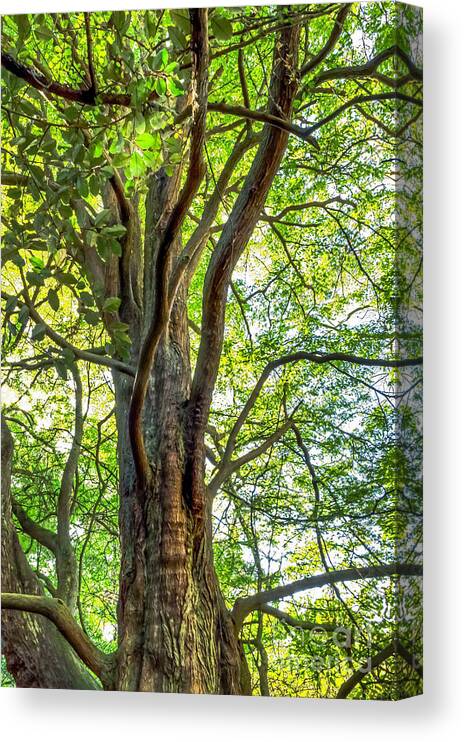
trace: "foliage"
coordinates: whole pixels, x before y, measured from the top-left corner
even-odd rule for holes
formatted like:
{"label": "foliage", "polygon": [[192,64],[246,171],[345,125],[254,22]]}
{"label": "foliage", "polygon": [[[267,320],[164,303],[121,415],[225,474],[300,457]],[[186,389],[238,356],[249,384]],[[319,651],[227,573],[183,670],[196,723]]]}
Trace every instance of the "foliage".
{"label": "foliage", "polygon": [[[44,77],[76,90],[89,89],[96,77],[95,106],[45,93],[14,74],[4,72],[2,105],[4,186],[3,192],[4,414],[15,440],[13,487],[15,502],[36,524],[57,530],[57,498],[74,433],[76,364],[82,378],[84,433],[72,492],[71,539],[77,555],[79,582],[78,619],[91,638],[104,651],[115,649],[119,561],[117,440],[112,369],[76,356],[76,348],[129,363],[132,337],[120,312],[121,301],[89,277],[81,256],[94,248],[103,265],[122,255],[126,231],[102,197],[116,172],[145,225],[149,178],[162,167],[169,177],[185,161],[189,144],[182,112],[190,81],[188,11],[93,12],[88,18],[92,46],[89,50],[85,13],[3,17],[3,50]],[[208,425],[208,479],[214,483],[230,432],[267,362],[302,350],[315,353],[344,352],[367,358],[415,358],[420,355],[421,169],[420,80],[410,71],[420,65],[420,19],[415,9],[382,2],[352,5],[339,39],[320,64],[301,77],[292,124],[316,140],[291,132],[286,153],[260,219],[234,271],[227,302],[224,346]],[[420,378],[417,368],[370,368],[345,362],[311,363],[304,360],[276,367],[269,375],[236,439],[233,462],[262,446],[262,452],[235,468],[218,487],[214,509],[214,561],[227,606],[244,596],[323,571],[420,558],[421,494],[420,472]],[[328,586],[294,595],[272,605],[299,621],[333,624],[332,631],[300,629],[264,611],[254,611],[246,620],[242,635],[256,694],[335,697],[343,681],[398,634],[410,653],[420,656],[420,585],[393,577]],[[210,14],[209,102],[264,112],[278,19],[275,6],[213,9]],[[181,229],[185,245],[203,216],[236,142],[263,130],[263,121],[210,109],[205,149],[207,172]],[[198,351],[204,280],[212,252],[256,153],[252,142],[235,165],[208,233],[208,240],[187,294],[192,365]],[[352,697],[384,698],[417,692],[419,678],[403,658],[390,657],[355,687]],[[301,20],[300,65],[305,68],[329,39],[339,6],[310,4],[290,9]],[[54,556],[16,520],[26,557],[50,594],[57,588]],[[358,67],[396,43],[404,54],[387,57],[369,74],[330,78],[329,70]],[[124,105],[113,105],[107,97],[125,95]]]}

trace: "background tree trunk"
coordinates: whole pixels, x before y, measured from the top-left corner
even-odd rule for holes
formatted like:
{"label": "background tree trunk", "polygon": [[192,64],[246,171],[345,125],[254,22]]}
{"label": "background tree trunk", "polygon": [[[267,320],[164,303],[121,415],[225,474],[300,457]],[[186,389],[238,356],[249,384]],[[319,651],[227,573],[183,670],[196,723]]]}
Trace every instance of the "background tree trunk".
{"label": "background tree trunk", "polygon": [[[101,687],[80,661],[68,643],[57,630],[52,622],[43,617],[26,612],[3,610],[2,615],[2,651],[5,656],[8,671],[12,674],[18,687],[56,688],[94,690]],[[29,565],[20,544],[12,518],[11,485],[11,471],[13,451],[13,438],[4,420],[2,421],[1,470],[2,504],[1,575],[3,592],[36,595],[44,595],[40,582]]]}

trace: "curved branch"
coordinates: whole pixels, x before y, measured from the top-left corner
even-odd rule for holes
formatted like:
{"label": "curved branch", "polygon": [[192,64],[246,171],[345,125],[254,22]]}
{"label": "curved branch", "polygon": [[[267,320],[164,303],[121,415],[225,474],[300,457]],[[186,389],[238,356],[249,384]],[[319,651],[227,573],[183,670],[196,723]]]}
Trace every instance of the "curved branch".
{"label": "curved branch", "polygon": [[240,105],[230,105],[223,102],[208,102],[208,111],[213,111],[261,122],[283,130],[300,138],[309,143],[318,150],[319,144],[308,129],[300,127],[276,115],[262,111],[253,110]]}
{"label": "curved branch", "polygon": [[142,428],[142,413],[150,375],[158,345],[167,326],[174,297],[169,297],[169,276],[172,248],[190,206],[204,176],[205,166],[203,153],[206,129],[206,114],[208,83],[208,9],[191,9],[190,14],[192,30],[191,42],[192,62],[192,130],[188,171],[185,183],[170,217],[158,250],[155,269],[156,284],[155,289],[153,318],[140,352],[139,362],[129,410],[129,434],[136,472],[140,483],[146,483],[150,478],[151,472],[145,446]]}
{"label": "curved branch", "polygon": [[338,13],[332,30],[329,38],[318,54],[313,57],[301,68],[300,72],[301,78],[317,67],[327,56],[334,48],[343,30],[343,26],[351,8],[352,3],[347,3],[341,7]]}
{"label": "curved branch", "polygon": [[258,397],[267,379],[273,371],[284,365],[305,360],[318,364],[340,361],[371,367],[400,368],[414,366],[422,364],[422,358],[410,359],[370,359],[347,353],[324,353],[301,351],[278,358],[269,362],[264,369],[234,425],[229,435],[224,454],[224,461],[229,462],[239,433]]}
{"label": "curved branch", "polygon": [[238,51],[238,66],[239,76],[243,99],[245,107],[249,109],[250,107],[250,101],[248,88],[245,71],[244,65],[243,54],[243,50],[241,47]]}
{"label": "curved branch", "polygon": [[366,567],[352,568],[331,571],[305,578],[244,598],[237,599],[232,610],[232,616],[238,633],[244,620],[248,614],[265,604],[285,598],[300,592],[341,582],[355,581],[363,579],[375,579],[393,576],[422,576],[422,566],[406,563],[396,563],[387,565],[375,565]]}
{"label": "curved branch", "polygon": [[90,15],[88,12],[84,12],[84,16],[86,35],[87,46],[88,68],[90,84],[90,89],[96,96],[97,90],[96,78],[93,57],[93,43],[91,34],[90,21]]}
{"label": "curved branch", "polygon": [[105,685],[111,672],[111,656],[100,651],[90,640],[80,627],[63,601],[57,599],[33,595],[27,595],[11,593],[1,593],[1,606],[2,610],[8,609],[28,612],[42,615],[52,621],[60,632],[64,636],[76,653],[89,669],[97,675]]}
{"label": "curved branch", "polygon": [[15,515],[18,520],[23,532],[47,548],[54,554],[56,554],[57,544],[57,538],[55,533],[39,524],[30,518],[24,509],[16,501],[12,501],[12,508]]}
{"label": "curved branch", "polygon": [[70,533],[70,520],[74,478],[77,472],[81,448],[83,432],[83,418],[82,399],[83,393],[81,379],[77,364],[73,363],[71,368],[75,389],[75,401],[74,428],[72,442],[62,475],[57,502],[57,545],[56,558],[57,580],[57,594],[72,608],[76,599],[76,571],[75,554]]}
{"label": "curved branch", "polygon": [[293,419],[291,416],[283,425],[278,428],[258,446],[248,451],[241,456],[233,460],[223,458],[219,470],[213,478],[208,486],[208,490],[210,495],[214,496],[222,484],[236,471],[246,464],[252,461],[262,455],[272,446],[282,438],[285,434],[293,425]]}
{"label": "curved branch", "polygon": [[271,223],[280,221],[285,216],[289,213],[296,211],[305,211],[310,208],[324,208],[334,203],[338,203],[354,207],[356,204],[352,201],[339,196],[334,197],[321,201],[314,201],[298,204],[291,204],[282,209],[281,211],[274,215],[265,215],[266,221]]}
{"label": "curved branch", "polygon": [[[224,334],[225,308],[228,290],[234,268],[251,236],[262,211],[269,190],[273,182],[288,143],[288,132],[266,124],[263,130],[262,140],[244,184],[215,248],[207,270],[203,292],[202,331],[188,412],[187,443],[190,476],[193,482],[196,477],[203,478],[204,454],[203,449],[205,428],[221,356]],[[269,108],[271,113],[289,120],[297,87],[296,63],[298,54],[299,26],[289,24],[285,15],[287,23],[275,43],[269,100]]]}
{"label": "curved branch", "polygon": [[[393,87],[399,87],[411,78],[417,81],[422,81],[423,75],[422,70],[415,65],[412,61],[399,46],[394,45],[380,52],[380,53],[364,64],[348,67],[344,67],[329,69],[318,75],[313,82],[315,86],[328,80],[341,79],[356,79],[360,77],[368,77],[375,76],[380,81]],[[398,56],[404,63],[407,67],[409,72],[409,77],[393,78],[377,73],[378,66],[393,56]]]}
{"label": "curved branch", "polygon": [[[1,64],[8,72],[21,79],[45,95],[55,95],[66,100],[84,105],[95,106],[100,104],[130,107],[133,105],[131,95],[123,93],[103,93],[98,96],[93,86],[75,89],[69,86],[50,79],[36,69],[17,60],[11,54],[1,51]],[[160,97],[154,90],[150,95],[148,100],[152,101]]]}
{"label": "curved branch", "polygon": [[1,186],[12,186],[10,187],[26,186],[29,182],[29,177],[23,174],[11,172],[2,172],[0,178]]}
{"label": "curved branch", "polygon": [[296,618],[287,613],[280,610],[270,605],[261,605],[258,610],[274,617],[285,624],[295,628],[326,633],[335,632],[339,627],[337,624],[328,622],[324,623],[305,620]]}
{"label": "curved branch", "polygon": [[394,639],[375,655],[368,658],[367,662],[347,679],[339,688],[336,699],[345,699],[358,684],[363,680],[366,675],[370,673],[384,662],[390,657],[396,654],[400,656],[417,672],[419,676],[422,676],[422,669],[416,663],[414,658],[398,640]]}
{"label": "curved branch", "polygon": [[74,89],[68,86],[49,79],[43,74],[32,67],[28,66],[17,60],[9,54],[2,51],[1,56],[1,64],[10,73],[23,80],[36,89],[47,95],[56,95],[69,101],[90,105],[96,105],[95,91],[90,88]]}
{"label": "curved branch", "polygon": [[80,454],[83,431],[83,421],[82,398],[83,394],[81,378],[76,364],[72,364],[71,372],[74,380],[75,390],[75,411],[74,430],[72,443],[64,469],[61,480],[57,511],[58,521],[58,535],[60,539],[60,530],[63,529],[63,533],[69,538],[69,526],[70,504],[73,483],[76,473]]}
{"label": "curved branch", "polygon": [[242,132],[238,137],[232,150],[217,181],[216,186],[210,198],[203,211],[202,216],[196,228],[187,242],[175,264],[170,281],[170,301],[174,296],[176,291],[185,272],[188,271],[189,277],[191,277],[200,258],[210,232],[211,227],[224,196],[231,177],[234,172],[235,168],[246,151],[260,142],[260,135],[250,133],[242,140]]}
{"label": "curved branch", "polygon": [[319,121],[304,130],[310,135],[320,128],[336,118],[349,108],[363,103],[388,100],[393,100],[407,102],[422,107],[422,101],[412,96],[396,91],[366,95],[359,95],[348,101]]}
{"label": "curved branch", "polygon": [[[207,106],[208,112],[216,112],[238,117],[243,118],[248,121],[256,121],[264,123],[285,131],[311,143],[317,149],[319,149],[319,145],[316,139],[313,138],[308,130],[292,123],[280,115],[274,114],[267,111],[250,109],[249,107],[237,104],[229,104],[223,101],[208,101]],[[186,106],[178,116],[176,116],[174,123],[179,125],[187,118],[191,111],[191,106]]]}
{"label": "curved branch", "polygon": [[46,323],[34,306],[26,290],[24,292],[24,303],[28,306],[29,314],[36,324],[42,325],[45,329],[45,334],[57,345],[63,349],[68,349],[72,351],[76,357],[82,360],[111,368],[131,376],[135,376],[135,370],[130,366],[116,359],[111,358],[107,356],[101,356],[93,352],[80,349],[64,338]]}

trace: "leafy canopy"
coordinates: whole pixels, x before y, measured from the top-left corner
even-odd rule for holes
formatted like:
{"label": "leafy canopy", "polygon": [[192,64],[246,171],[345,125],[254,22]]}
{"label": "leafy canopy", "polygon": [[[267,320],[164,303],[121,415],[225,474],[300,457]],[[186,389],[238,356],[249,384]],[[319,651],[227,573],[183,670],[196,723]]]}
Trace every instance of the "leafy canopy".
{"label": "leafy canopy", "polygon": [[[416,558],[420,542],[421,500],[417,469],[420,395],[417,369],[358,368],[346,363],[289,362],[271,371],[236,438],[233,460],[244,460],[221,481],[221,461],[230,432],[267,363],[296,352],[348,352],[367,358],[414,358],[420,355],[421,173],[420,81],[417,76],[420,19],[415,9],[382,2],[352,5],[338,41],[320,64],[301,77],[287,152],[260,219],[233,276],[227,303],[224,348],[208,426],[208,478],[218,484],[214,514],[214,558],[228,607],[238,598],[328,569],[392,562],[409,547]],[[34,522],[56,531],[58,491],[74,432],[75,386],[72,370],[78,364],[82,378],[84,433],[73,489],[71,535],[79,563],[79,619],[92,639],[104,650],[114,649],[119,561],[116,432],[111,369],[79,356],[79,350],[129,363],[132,338],[119,314],[121,297],[110,295],[84,271],[82,255],[92,249],[104,265],[120,256],[125,230],[102,197],[116,171],[145,225],[147,188],[151,174],[162,168],[170,176],[187,155],[184,108],[190,80],[189,19],[187,10],[110,12],[84,13],[3,17],[3,50],[35,73],[36,80],[51,80],[66,88],[66,95],[55,94],[5,71],[2,104],[4,358],[6,418],[15,438],[14,499]],[[420,595],[414,587],[404,592],[395,577],[299,593],[248,616],[242,635],[256,694],[333,696],[346,676],[391,640],[400,612],[420,653]],[[237,106],[259,113],[265,112],[274,43],[279,24],[275,6],[211,9],[206,176],[182,228],[184,245],[202,218],[237,141],[251,132],[257,136],[234,166],[208,234],[208,243],[193,277],[188,296],[192,365],[198,349],[203,283],[210,255],[249,169],[264,121],[230,111]],[[308,4],[291,9],[302,25],[299,64],[308,66],[329,39],[340,6]],[[27,558],[49,591],[57,584],[53,555],[16,522]],[[388,658],[356,687],[352,695],[389,698],[395,691],[395,660]],[[355,70],[396,44],[403,54],[387,56],[367,73],[330,74],[335,70]],[[417,686],[418,678],[404,662],[404,692]],[[301,628],[275,614],[276,609],[317,628]],[[68,91],[87,91],[90,103],[72,99]]]}

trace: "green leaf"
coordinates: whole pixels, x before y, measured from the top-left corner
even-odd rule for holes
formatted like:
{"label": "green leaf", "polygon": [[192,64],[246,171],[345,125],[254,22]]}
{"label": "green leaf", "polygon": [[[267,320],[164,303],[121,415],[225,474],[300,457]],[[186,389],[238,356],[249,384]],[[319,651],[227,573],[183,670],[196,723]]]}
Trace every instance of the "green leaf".
{"label": "green leaf", "polygon": [[58,311],[58,310],[60,306],[60,302],[58,294],[55,289],[49,289],[47,297],[48,298],[48,302],[54,311]]}
{"label": "green leaf", "polygon": [[17,298],[14,296],[9,296],[7,300],[5,306],[5,310],[7,313],[11,313],[16,307],[17,303]]}
{"label": "green leaf", "polygon": [[187,41],[185,36],[179,28],[171,26],[169,29],[169,36],[176,49],[183,49],[187,46]]}
{"label": "green leaf", "polygon": [[27,115],[35,117],[40,117],[41,113],[40,109],[36,107],[33,103],[26,98],[22,98],[19,102],[20,107]]}
{"label": "green leaf", "polygon": [[11,260],[17,267],[24,267],[26,263],[25,259],[18,253],[16,253],[12,255]]}
{"label": "green leaf", "polygon": [[39,273],[33,271],[29,271],[26,275],[27,278],[29,283],[34,286],[42,286],[44,282],[44,277]]}
{"label": "green leaf", "polygon": [[170,12],[171,18],[177,28],[184,32],[184,33],[189,34],[191,30],[191,25],[189,16],[189,12],[186,10],[171,10]]}
{"label": "green leaf", "polygon": [[112,236],[119,237],[125,234],[126,230],[126,229],[123,225],[119,224],[115,224],[104,228],[104,234],[107,235]]}
{"label": "green leaf", "polygon": [[231,38],[233,31],[233,27],[229,19],[222,15],[215,13],[211,20],[211,28],[213,33],[218,40],[225,41]]}
{"label": "green leaf", "polygon": [[35,255],[31,255],[29,259],[30,259],[30,262],[34,268],[35,269],[39,271],[41,271],[44,267],[44,263],[42,259]]}
{"label": "green leaf", "polygon": [[37,341],[41,340],[45,336],[46,328],[44,324],[39,323],[39,324],[34,325],[31,332],[31,336],[32,340],[37,340]]}
{"label": "green leaf", "polygon": [[13,18],[18,30],[19,41],[23,41],[29,34],[31,29],[31,25],[27,14],[18,15],[13,17]]}
{"label": "green leaf", "polygon": [[90,152],[93,158],[96,159],[100,157],[103,153],[104,145],[103,147],[103,142],[99,140],[96,140],[92,145],[90,149]]}
{"label": "green leaf", "polygon": [[18,314],[18,320],[23,327],[27,322],[29,318],[29,311],[28,306],[24,304]]}
{"label": "green leaf", "polygon": [[104,209],[98,213],[95,217],[94,220],[94,224],[97,228],[101,226],[111,218],[112,213],[110,209]]}
{"label": "green leaf", "polygon": [[119,133],[117,137],[112,141],[109,148],[109,153],[113,154],[119,153],[124,150],[125,142],[124,138],[121,133]]}
{"label": "green leaf", "polygon": [[181,86],[180,81],[176,80],[176,78],[170,77],[168,81],[168,88],[169,92],[174,96],[177,97],[184,94],[184,92],[185,92]]}
{"label": "green leaf", "polygon": [[71,286],[75,284],[77,280],[71,273],[59,271],[56,275],[57,280],[64,285]]}
{"label": "green leaf", "polygon": [[120,243],[116,240],[111,240],[109,243],[109,248],[111,252],[115,255],[119,257],[121,257],[122,253],[122,249]]}
{"label": "green leaf", "polygon": [[100,316],[98,312],[91,310],[87,310],[84,314],[84,318],[87,323],[92,326],[97,326],[100,322]]}
{"label": "green leaf", "polygon": [[94,299],[91,293],[87,291],[82,291],[80,294],[80,299],[82,303],[87,305],[91,305],[94,303]]}
{"label": "green leaf", "polygon": [[56,370],[59,377],[66,381],[68,376],[68,368],[66,364],[63,360],[59,359],[55,359],[54,361],[54,365]]}
{"label": "green leaf", "polygon": [[145,13],[144,22],[146,30],[147,36],[152,37],[155,35],[157,27],[157,21],[155,13],[152,11],[146,11]]}
{"label": "green leaf", "polygon": [[63,348],[62,353],[63,357],[68,366],[69,366],[74,362],[75,358],[74,352],[69,348]]}
{"label": "green leaf", "polygon": [[155,83],[155,89],[157,93],[161,96],[165,95],[166,94],[167,86],[166,80],[162,77],[157,77]]}
{"label": "green leaf", "polygon": [[87,181],[81,176],[80,175],[77,177],[76,184],[76,188],[79,194],[84,198],[88,196],[89,194],[89,190]]}
{"label": "green leaf", "polygon": [[138,147],[142,149],[149,149],[156,146],[159,146],[159,136],[154,136],[148,132],[144,132],[136,137],[135,141]]}
{"label": "green leaf", "polygon": [[125,30],[126,22],[126,15],[124,11],[114,11],[111,16],[111,19],[115,27],[120,34]]}
{"label": "green leaf", "polygon": [[110,297],[105,300],[103,307],[103,311],[112,313],[116,313],[120,306],[122,300],[118,297]]}
{"label": "green leaf", "polygon": [[46,41],[48,41],[53,38],[53,34],[52,30],[45,25],[44,24],[37,28],[35,30],[35,34],[40,38]]}
{"label": "green leaf", "polygon": [[136,133],[139,135],[143,133],[145,130],[146,126],[146,122],[144,117],[142,113],[141,112],[137,112],[135,116],[134,124]]}
{"label": "green leaf", "polygon": [[128,169],[132,177],[139,177],[144,175],[146,169],[144,161],[142,156],[135,150],[130,157]]}

